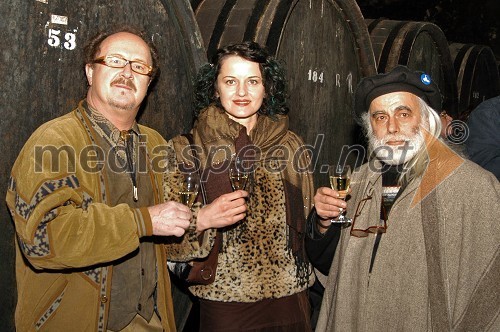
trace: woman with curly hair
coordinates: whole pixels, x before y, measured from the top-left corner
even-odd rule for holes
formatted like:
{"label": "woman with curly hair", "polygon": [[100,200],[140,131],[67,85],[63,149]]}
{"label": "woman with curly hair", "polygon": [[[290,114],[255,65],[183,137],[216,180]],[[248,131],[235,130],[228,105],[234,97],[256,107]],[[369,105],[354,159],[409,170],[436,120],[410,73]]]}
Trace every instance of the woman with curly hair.
{"label": "woman with curly hair", "polygon": [[[200,301],[200,326],[203,331],[310,331],[309,308],[306,290],[315,281],[303,245],[305,219],[311,209],[312,175],[308,171],[310,156],[301,139],[288,129],[285,71],[283,66],[258,44],[252,41],[227,46],[218,50],[211,63],[204,66],[199,70],[196,84],[195,113],[196,120],[191,133],[201,168],[208,204],[194,214],[193,236],[186,236],[182,243],[173,246],[169,252],[171,260],[184,260],[187,255],[192,259],[206,256],[213,244],[217,231],[222,235],[214,281],[208,285],[194,284],[188,288]],[[215,229],[210,224],[208,215],[214,200],[225,200],[228,205],[232,204],[230,193],[235,194],[229,178],[229,166],[237,158],[241,159],[250,175],[244,189],[248,195],[245,199],[246,217],[232,225]],[[191,150],[185,148],[190,144],[183,135],[173,139],[178,164],[189,163]],[[166,192],[177,184],[166,182]],[[216,208],[223,214],[223,203]],[[227,213],[228,218],[236,217]]]}

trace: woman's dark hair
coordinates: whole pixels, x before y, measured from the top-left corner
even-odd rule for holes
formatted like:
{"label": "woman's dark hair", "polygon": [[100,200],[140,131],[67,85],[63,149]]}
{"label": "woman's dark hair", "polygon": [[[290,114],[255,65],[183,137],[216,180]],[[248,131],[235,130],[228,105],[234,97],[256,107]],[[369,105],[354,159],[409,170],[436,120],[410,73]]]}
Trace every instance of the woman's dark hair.
{"label": "woman's dark hair", "polygon": [[98,33],[88,40],[83,50],[84,54],[84,64],[92,64],[94,60],[99,53],[102,42],[108,37],[114,34],[121,32],[127,32],[138,36],[143,39],[148,46],[149,47],[152,60],[152,64],[153,70],[151,76],[152,81],[155,78],[159,71],[158,58],[158,54],[157,50],[155,46],[145,32],[136,28],[132,26],[120,25],[122,26],[117,26]]}
{"label": "woman's dark hair", "polygon": [[195,117],[199,116],[200,111],[212,104],[214,104],[221,108],[220,99],[216,97],[216,84],[218,75],[223,61],[226,57],[236,55],[249,61],[258,63],[263,77],[263,84],[265,88],[265,96],[261,107],[258,112],[258,114],[271,116],[279,114],[287,114],[289,110],[287,103],[285,70],[281,63],[268,54],[266,50],[257,43],[249,41],[241,43],[232,44],[218,50],[212,59],[211,63],[205,65],[200,68],[197,75],[195,85],[195,93],[194,112]]}

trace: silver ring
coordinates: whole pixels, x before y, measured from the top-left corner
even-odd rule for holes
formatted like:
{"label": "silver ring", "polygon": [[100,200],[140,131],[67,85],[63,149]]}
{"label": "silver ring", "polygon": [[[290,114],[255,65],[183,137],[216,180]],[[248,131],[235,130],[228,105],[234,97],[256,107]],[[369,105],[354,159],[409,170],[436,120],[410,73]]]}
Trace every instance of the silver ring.
{"label": "silver ring", "polygon": [[342,214],[344,210],[342,207],[339,207],[339,214]]}

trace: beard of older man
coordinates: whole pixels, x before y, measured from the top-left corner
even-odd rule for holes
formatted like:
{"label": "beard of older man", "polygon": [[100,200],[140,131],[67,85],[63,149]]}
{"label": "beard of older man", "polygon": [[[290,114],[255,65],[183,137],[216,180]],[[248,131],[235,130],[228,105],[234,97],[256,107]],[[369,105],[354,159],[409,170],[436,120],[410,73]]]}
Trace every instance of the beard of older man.
{"label": "beard of older man", "polygon": [[[378,159],[383,162],[390,165],[400,165],[406,163],[412,159],[420,150],[424,146],[425,142],[421,127],[418,126],[413,129],[413,135],[399,134],[389,134],[380,139],[376,137],[372,130],[369,131],[368,137],[370,148],[375,154]],[[392,146],[386,143],[390,141],[405,141],[403,145]]]}

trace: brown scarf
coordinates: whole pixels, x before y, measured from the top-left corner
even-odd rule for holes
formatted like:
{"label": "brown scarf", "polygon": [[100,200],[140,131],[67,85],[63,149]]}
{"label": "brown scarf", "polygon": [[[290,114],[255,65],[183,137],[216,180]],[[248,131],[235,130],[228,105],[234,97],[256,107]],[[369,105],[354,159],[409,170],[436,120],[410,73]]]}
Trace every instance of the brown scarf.
{"label": "brown scarf", "polygon": [[[256,149],[260,152],[257,158],[258,162],[262,163],[269,159],[270,149],[274,148],[279,145],[290,147],[288,140],[292,139],[288,133],[288,117],[283,115],[276,116],[274,119],[267,116],[259,116],[255,127],[248,137],[245,127],[230,119],[224,111],[212,106],[200,113],[193,129],[193,136],[195,145],[200,146],[201,150],[199,156],[204,179],[209,179],[206,183],[206,189],[209,202],[224,193],[232,191],[228,175],[227,167],[232,157],[239,153],[243,149]],[[305,229],[304,205],[310,202],[304,202],[302,190],[303,174],[296,172],[292,166],[293,158],[295,151],[289,151],[287,166],[282,173],[284,180],[286,211],[286,217],[288,228],[288,245],[291,250],[299,267],[299,274],[304,278],[308,272],[308,263],[303,244]],[[306,155],[302,153],[301,166],[308,162]]]}

